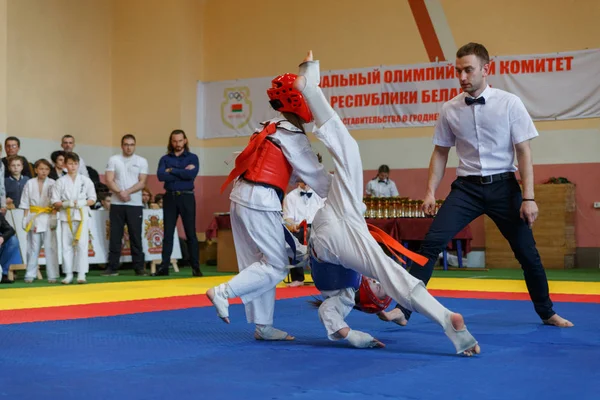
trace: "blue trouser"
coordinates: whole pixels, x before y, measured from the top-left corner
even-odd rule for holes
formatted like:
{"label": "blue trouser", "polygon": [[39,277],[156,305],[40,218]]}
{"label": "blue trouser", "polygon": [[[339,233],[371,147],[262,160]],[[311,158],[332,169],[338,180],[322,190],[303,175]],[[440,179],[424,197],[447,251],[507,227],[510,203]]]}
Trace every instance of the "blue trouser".
{"label": "blue trouser", "polygon": [[[549,293],[547,278],[536,245],[532,232],[525,221],[520,218],[520,209],[522,201],[522,193],[517,180],[513,178],[486,184],[475,183],[458,177],[452,184],[451,191],[438,212],[421,246],[419,253],[428,258],[428,263],[423,267],[414,264],[410,270],[410,274],[427,284],[432,274],[434,266],[439,254],[456,234],[476,218],[484,214],[491,218],[508,241],[517,259],[521,265],[528,290],[536,312],[543,319],[547,319],[554,315],[553,306]],[[408,319],[411,313],[401,307],[397,306],[402,309]]]}
{"label": "blue trouser", "polygon": [[8,275],[9,268],[13,264],[21,264],[23,263],[19,248],[19,243],[15,234],[11,238],[0,246],[0,264],[2,267],[2,275]]}

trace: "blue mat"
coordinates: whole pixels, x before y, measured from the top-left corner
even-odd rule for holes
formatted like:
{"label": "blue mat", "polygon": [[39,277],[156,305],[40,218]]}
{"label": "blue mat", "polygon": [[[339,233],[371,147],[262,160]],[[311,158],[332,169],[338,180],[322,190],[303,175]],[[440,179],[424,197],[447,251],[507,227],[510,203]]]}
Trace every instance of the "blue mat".
{"label": "blue mat", "polygon": [[232,325],[227,325],[218,320],[212,307],[68,321],[34,323],[0,326],[0,398],[13,399],[257,399],[374,399],[600,399],[600,304],[557,303],[556,310],[577,324],[573,329],[559,329],[540,325],[530,302],[456,299],[441,299],[444,304],[465,316],[470,330],[480,342],[484,354],[471,359],[453,355],[453,347],[437,326],[416,314],[406,328],[379,321],[375,316],[353,311],[348,320],[352,327],[369,332],[388,345],[385,349],[360,350],[349,348],[346,342],[329,342],[315,312],[303,299],[277,301],[276,325],[298,337],[295,342],[258,342],[252,339],[253,326],[246,324],[242,306],[231,306]]}

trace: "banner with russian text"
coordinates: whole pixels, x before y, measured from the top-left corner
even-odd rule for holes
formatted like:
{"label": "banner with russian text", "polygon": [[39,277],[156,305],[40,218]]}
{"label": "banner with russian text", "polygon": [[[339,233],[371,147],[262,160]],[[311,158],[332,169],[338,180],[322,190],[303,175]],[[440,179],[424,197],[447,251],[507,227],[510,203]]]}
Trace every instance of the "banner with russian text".
{"label": "banner with russian text", "polygon": [[[349,129],[379,129],[434,125],[438,117],[442,104],[461,92],[452,61],[404,66],[383,66],[355,69],[321,72],[321,86],[326,96]],[[520,97],[534,120],[570,119],[600,117],[600,49],[539,55],[502,56],[492,57],[488,81],[491,86],[513,93]],[[269,105],[266,90],[270,85],[271,77],[230,81],[198,83],[198,137],[203,139],[223,137],[248,136],[260,127],[260,122],[278,115]]]}

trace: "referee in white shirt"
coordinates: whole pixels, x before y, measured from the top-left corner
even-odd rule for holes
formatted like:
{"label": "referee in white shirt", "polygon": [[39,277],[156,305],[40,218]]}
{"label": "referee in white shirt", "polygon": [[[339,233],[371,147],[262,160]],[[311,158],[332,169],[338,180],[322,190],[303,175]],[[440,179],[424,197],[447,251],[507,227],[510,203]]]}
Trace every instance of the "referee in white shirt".
{"label": "referee in white shirt", "polygon": [[[322,198],[300,179],[296,180],[298,187],[291,191],[284,197],[283,204],[283,218],[286,225],[292,234],[302,243],[305,235],[304,229],[299,227],[302,221],[306,220],[308,226],[307,239],[314,218],[318,210],[324,206],[325,200]],[[290,268],[291,283],[288,285],[294,287],[303,285],[304,279],[304,267]]]}
{"label": "referee in white shirt", "polygon": [[105,175],[107,185],[112,192],[111,204],[109,217],[110,223],[109,258],[107,267],[103,275],[116,277],[120,261],[123,235],[125,224],[128,229],[133,265],[136,275],[141,276],[147,275],[144,271],[144,256],[142,244],[142,223],[143,215],[142,190],[145,186],[148,172],[148,164],[146,159],[135,154],[136,140],[132,134],[122,136],[121,142],[122,154],[113,155],[108,162]]}
{"label": "referee in white shirt", "polygon": [[378,170],[378,175],[367,183],[365,191],[368,196],[379,197],[395,197],[399,196],[399,194],[395,182],[389,179],[389,174],[390,170],[388,165],[381,165]]}
{"label": "referee in white shirt", "polygon": [[[414,266],[410,273],[427,284],[439,253],[454,236],[474,219],[484,214],[491,218],[508,241],[523,270],[526,284],[535,310],[545,324],[566,327],[574,325],[554,312],[545,271],[535,244],[531,228],[539,212],[534,197],[534,182],[530,140],[539,135],[523,103],[517,96],[501,90],[489,87],[486,80],[489,70],[489,53],[482,44],[470,43],[457,50],[456,71],[463,92],[443,105],[435,132],[433,142],[435,146],[430,162],[428,183],[423,208],[426,214],[432,214],[435,207],[435,193],[444,174],[450,148],[455,145],[459,160],[458,177],[452,184],[450,193],[441,207],[422,244],[420,252],[430,260],[424,268]],[[514,165],[515,149],[523,188],[523,194],[515,175],[517,169]],[[410,313],[404,310],[405,315],[409,318]]]}

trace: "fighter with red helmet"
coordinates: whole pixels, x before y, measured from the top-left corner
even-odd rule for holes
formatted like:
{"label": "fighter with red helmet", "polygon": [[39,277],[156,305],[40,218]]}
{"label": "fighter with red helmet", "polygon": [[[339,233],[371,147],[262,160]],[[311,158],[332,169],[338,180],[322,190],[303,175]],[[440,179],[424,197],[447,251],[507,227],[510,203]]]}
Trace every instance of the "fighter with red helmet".
{"label": "fighter with red helmet", "polygon": [[[383,345],[368,334],[353,334],[343,319],[357,303],[353,295],[355,286],[339,278],[352,271],[377,280],[384,292],[407,309],[417,311],[441,326],[459,354],[472,355],[481,352],[478,343],[465,327],[463,316],[447,309],[429,293],[422,282],[412,276],[385,253],[375,237],[384,237],[385,233],[368,226],[364,219],[365,205],[363,201],[363,170],[358,144],[329,103],[319,87],[319,62],[312,59],[311,51],[300,67],[299,77],[293,87],[301,91],[315,119],[315,135],[326,147],[333,159],[335,170],[325,204],[317,213],[313,221],[309,242],[310,254],[317,262],[330,264],[334,283],[325,292],[332,291],[321,307],[331,300],[329,335],[346,333],[346,338],[355,347],[372,347]],[[413,253],[412,257],[422,265],[426,262],[425,258]],[[405,254],[407,250],[390,242],[394,249]],[[366,300],[373,301],[380,297],[366,296]],[[367,286],[360,285],[359,294]]]}
{"label": "fighter with red helmet", "polygon": [[292,87],[297,75],[285,74],[272,79],[272,86],[267,92],[272,107],[283,114],[283,118],[278,118],[265,122],[262,130],[254,133],[245,149],[237,156],[234,168],[221,188],[222,192],[234,180],[234,186],[230,195],[230,211],[232,228],[240,273],[228,282],[208,290],[207,295],[216,308],[218,316],[229,324],[228,298],[240,297],[245,306],[247,321],[256,325],[254,336],[258,340],[294,340],[292,336],[273,327],[273,318],[275,299],[275,286],[287,276],[288,259],[282,221],[282,199],[293,172],[309,185],[321,196],[326,196],[332,176],[324,169],[313,151],[304,130],[304,124],[311,122],[313,118],[302,94]]}

